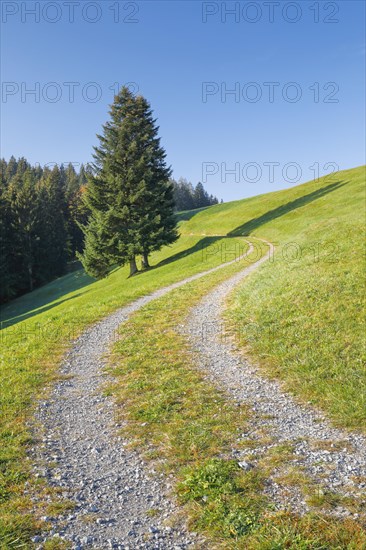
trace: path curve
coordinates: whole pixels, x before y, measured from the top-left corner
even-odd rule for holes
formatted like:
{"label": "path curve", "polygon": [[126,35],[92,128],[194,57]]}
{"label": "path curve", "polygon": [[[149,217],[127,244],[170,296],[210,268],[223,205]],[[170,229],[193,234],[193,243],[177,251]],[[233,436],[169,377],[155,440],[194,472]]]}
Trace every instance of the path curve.
{"label": "path curve", "polygon": [[[169,498],[169,481],[162,474],[159,478],[136,452],[128,449],[126,442],[116,435],[113,399],[102,395],[102,385],[108,379],[103,370],[106,365],[105,355],[112,343],[118,327],[132,314],[150,302],[181,286],[205,276],[247,257],[253,250],[253,245],[248,242],[248,250],[241,257],[158,290],[118,310],[84,332],[76,341],[64,359],[60,372],[68,378],[57,383],[49,400],[41,403],[36,414],[36,421],[40,427],[35,432],[40,444],[33,448],[30,459],[35,463],[36,475],[46,479],[49,484],[59,489],[63,497],[75,503],[75,509],[56,517],[44,517],[51,524],[51,531],[32,539],[42,547],[45,541],[59,536],[73,543],[73,548],[118,548],[181,549],[190,547],[194,542],[194,537],[183,528],[167,528],[164,522],[174,514],[175,506]],[[151,517],[152,510],[160,510],[159,515]],[[265,260],[261,259],[253,265],[252,269]]]}
{"label": "path curve", "polygon": [[[250,430],[242,434],[239,439],[255,441],[256,445],[246,451],[232,451],[238,461],[250,466],[256,463],[256,456],[263,456],[272,445],[289,443],[294,446],[295,460],[291,463],[297,469],[302,467],[311,478],[326,490],[332,491],[348,496],[356,496],[364,501],[366,492],[366,440],[364,436],[337,429],[319,412],[313,408],[297,403],[290,395],[285,393],[278,382],[266,379],[257,368],[252,365],[236,352],[234,343],[224,338],[222,330],[223,324],[222,313],[225,306],[225,300],[234,288],[273,252],[273,246],[267,242],[271,250],[260,261],[226,280],[209,293],[191,312],[186,325],[181,330],[188,338],[195,353],[197,365],[205,371],[211,381],[225,391],[239,403],[251,405],[252,415],[249,420]],[[265,491],[278,508],[287,509],[302,513],[310,510],[301,492],[294,487],[283,487],[274,477],[269,480]],[[338,506],[333,513],[342,516],[353,515],[348,509]],[[263,430],[271,436],[273,443],[269,445],[260,441]]]}

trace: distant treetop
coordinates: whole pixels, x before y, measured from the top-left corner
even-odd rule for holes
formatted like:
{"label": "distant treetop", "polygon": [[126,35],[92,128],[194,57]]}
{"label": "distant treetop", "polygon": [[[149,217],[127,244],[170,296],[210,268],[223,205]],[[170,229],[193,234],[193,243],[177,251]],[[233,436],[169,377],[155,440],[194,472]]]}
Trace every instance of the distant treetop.
{"label": "distant treetop", "polygon": [[219,203],[217,197],[208,194],[200,181],[195,188],[190,181],[189,183],[185,178],[181,178],[177,181],[171,180],[174,187],[174,197],[176,209],[178,211],[182,211],[200,208],[214,205]]}

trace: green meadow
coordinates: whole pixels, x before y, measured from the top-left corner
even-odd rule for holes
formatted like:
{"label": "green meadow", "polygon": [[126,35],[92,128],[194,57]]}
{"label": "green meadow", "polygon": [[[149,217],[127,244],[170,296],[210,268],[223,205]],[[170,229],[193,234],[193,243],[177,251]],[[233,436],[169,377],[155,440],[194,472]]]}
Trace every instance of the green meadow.
{"label": "green meadow", "polygon": [[[47,389],[57,377],[57,368],[65,352],[82,330],[118,308],[157,289],[230,260],[243,248],[245,240],[266,239],[275,245],[274,255],[237,288],[230,298],[226,312],[227,323],[240,332],[242,349],[267,375],[281,380],[285,388],[300,399],[314,403],[338,425],[364,432],[366,424],[365,333],[365,248],[365,167],[360,167],[282,191],[180,214],[180,240],[152,257],[153,268],[129,279],[127,268],[115,269],[106,280],[94,281],[81,270],[77,270],[6,305],[1,311],[1,373],[2,387],[0,399],[0,548],[30,547],[29,538],[38,529],[47,504],[31,505],[30,494],[47,494],[48,489],[38,480],[33,479],[25,457],[32,440],[27,422],[38,399],[47,395]],[[218,468],[219,488],[212,487],[214,502],[221,486],[232,487],[234,509],[240,507],[239,498],[246,486],[230,469],[220,469],[214,458],[230,441],[229,424],[220,414],[230,419],[233,413],[222,404],[215,404],[215,389],[202,386],[198,374],[190,372],[187,358],[179,367],[188,392],[187,405],[192,406],[192,414],[184,416],[186,425],[181,427],[182,441],[190,433],[197,450],[197,460],[201,461],[205,449],[214,462],[196,464],[193,471],[187,457],[175,455],[179,441],[172,446],[173,457],[187,470],[180,489],[182,501],[189,501],[188,480],[197,478],[197,488]],[[215,284],[241,267],[239,262],[189,285],[190,291],[179,290],[175,311],[182,314]],[[171,336],[164,311],[158,307],[154,314],[161,329],[159,340],[151,333],[151,340],[176,366],[177,348],[169,355],[165,347]],[[273,546],[267,548],[335,548],[331,525],[325,542],[317,542],[310,527],[303,526],[301,537],[316,541],[312,545]],[[122,380],[126,375],[123,365],[124,347],[130,345],[129,356],[139,346],[136,337],[145,320],[137,314],[136,330],[118,351]],[[165,358],[160,364],[156,357],[150,363],[158,383],[168,377]],[[250,480],[251,518],[255,517],[261,504],[253,497],[261,480]],[[200,429],[213,432],[209,409],[198,402],[206,400],[215,408],[214,440],[205,438]],[[349,531],[339,534],[340,548],[358,548]],[[117,399],[132,399],[121,387],[113,390]],[[230,532],[219,509],[217,524]],[[213,515],[202,522],[205,530],[208,522],[215,523],[215,509]],[[297,535],[292,523],[287,526],[291,537]],[[266,537],[274,525],[262,525]],[[174,417],[174,423],[166,427],[170,434],[179,419]],[[264,250],[259,250],[250,256],[253,262]],[[154,399],[165,394],[151,389]],[[200,415],[205,426],[196,425]],[[132,424],[134,402],[130,401]],[[172,310],[171,322],[178,321]]]}

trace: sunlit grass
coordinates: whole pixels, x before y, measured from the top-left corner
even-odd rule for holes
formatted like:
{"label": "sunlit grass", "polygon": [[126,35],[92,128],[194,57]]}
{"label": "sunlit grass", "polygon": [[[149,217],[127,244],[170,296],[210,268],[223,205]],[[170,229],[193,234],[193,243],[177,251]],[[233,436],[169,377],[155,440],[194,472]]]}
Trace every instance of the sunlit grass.
{"label": "sunlit grass", "polygon": [[[258,465],[245,472],[232,457],[232,449],[238,447],[237,434],[250,428],[250,411],[231,402],[198,370],[186,339],[180,329],[191,309],[208,291],[242,266],[235,265],[174,291],[167,296],[149,304],[135,314],[120,330],[121,339],[115,344],[110,363],[115,382],[107,391],[116,398],[118,420],[125,426],[123,432],[153,463],[155,469],[176,480],[174,490],[192,529],[206,535],[205,548],[246,549],[269,549],[296,548],[300,550],[315,549],[357,549],[366,545],[366,532],[354,522],[328,517],[319,513],[300,518],[293,514],[275,512],[271,503],[264,494],[265,481],[271,471],[292,458],[292,446],[282,444],[270,449]],[[334,507],[338,501],[336,495],[327,495],[322,500],[308,480],[293,473],[287,481],[305,488],[314,506],[320,510]],[[253,262],[256,254],[250,256]]]}
{"label": "sunlit grass", "polygon": [[366,431],[366,378],[365,361],[366,357],[365,290],[365,229],[364,208],[365,174],[363,168],[347,172],[342,172],[338,180],[344,184],[315,201],[257,228],[253,234],[276,241],[277,247],[273,260],[265,264],[234,292],[230,301],[229,317],[241,334],[243,345],[256,363],[260,364],[267,373],[283,380],[287,389],[320,407],[339,425]]}
{"label": "sunlit grass", "polygon": [[[0,547],[16,548],[29,543],[29,538],[39,526],[40,509],[30,512],[32,505],[28,496],[24,494],[24,482],[32,480],[25,458],[30,439],[26,421],[30,418],[32,407],[48,383],[57,378],[57,367],[65,351],[84,328],[121,306],[156,289],[232,259],[231,250],[238,254],[240,239],[221,239],[214,236],[228,234],[232,237],[248,234],[274,242],[276,249],[274,258],[249,277],[232,297],[228,316],[242,336],[242,347],[268,374],[283,379],[287,388],[303,398],[314,402],[341,425],[364,430],[366,416],[364,313],[364,167],[335,174],[332,181],[322,180],[279,192],[208,208],[199,212],[184,213],[180,226],[183,236],[174,246],[155,255],[152,262],[158,267],[128,280],[126,268],[117,270],[106,280],[94,282],[81,271],[72,273],[14,301],[2,309],[1,318],[4,328],[0,333],[2,349],[1,371],[2,389],[0,397]],[[127,400],[137,439],[141,442],[149,437],[147,426],[154,425],[161,443],[178,465],[185,467],[193,456],[197,463],[188,465],[186,476],[205,475],[206,459],[214,458],[228,446],[235,423],[230,406],[212,387],[199,382],[198,374],[188,369],[190,362],[185,359],[179,364],[184,342],[170,331],[175,312],[168,317],[166,311],[154,311],[154,328],[149,341],[154,349],[154,380],[147,374],[136,376],[136,369],[146,369],[143,347],[146,334],[145,327],[139,338],[132,336],[130,351],[136,362],[131,366],[128,389],[139,395],[143,389],[147,403],[143,406]],[[242,548],[361,548],[366,543],[353,523],[300,520],[295,524],[285,515],[263,522]],[[192,303],[191,296],[204,295],[212,285],[239,267],[235,265],[179,291],[185,307]],[[173,442],[166,436],[163,418],[174,428]],[[169,321],[163,333],[155,335],[156,326],[162,326]],[[186,397],[182,397],[180,379],[185,380]],[[148,406],[152,394],[155,398],[154,404]],[[192,507],[197,510],[197,502],[193,498]],[[156,382],[162,385],[157,395]],[[161,320],[155,326],[155,315]]]}
{"label": "sunlit grass", "polygon": [[[27,449],[31,441],[27,423],[32,407],[44,392],[45,385],[57,378],[57,367],[66,350],[85,327],[95,322],[114,310],[156,289],[223,263],[221,245],[225,246],[225,239],[218,243],[216,248],[207,248],[216,240],[187,236],[180,239],[173,247],[165,249],[153,257],[152,263],[159,266],[128,279],[128,268],[116,270],[107,279],[95,282],[81,271],[70,274],[14,301],[2,309],[1,316],[5,328],[0,332],[1,346],[1,359],[0,372],[2,385],[0,399],[1,416],[0,421],[0,541],[19,540],[19,544],[29,540],[30,533],[38,529],[39,523],[36,518],[43,514],[42,509],[28,513],[33,506],[28,497],[20,498],[24,493],[24,484],[30,476],[29,464],[25,459]],[[238,245],[243,246],[243,239],[229,239]],[[6,547],[15,544],[11,542],[4,543]]]}
{"label": "sunlit grass", "polygon": [[275,256],[233,292],[227,317],[241,335],[243,348],[256,364],[260,364],[267,374],[283,380],[287,389],[318,406],[338,424],[353,429],[366,430],[366,373],[365,264],[365,167],[363,166],[285,190],[209,208],[189,219],[182,227],[184,234],[244,234],[267,239],[276,245]]}

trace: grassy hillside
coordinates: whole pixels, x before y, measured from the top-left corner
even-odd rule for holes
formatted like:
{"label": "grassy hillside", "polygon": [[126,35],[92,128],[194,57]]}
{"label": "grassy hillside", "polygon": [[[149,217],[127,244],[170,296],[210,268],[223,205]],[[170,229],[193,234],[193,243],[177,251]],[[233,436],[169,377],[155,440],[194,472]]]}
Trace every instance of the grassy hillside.
{"label": "grassy hillside", "polygon": [[210,235],[220,234],[257,236],[267,239],[276,245],[274,257],[250,277],[232,298],[228,313],[231,321],[240,332],[242,347],[270,373],[282,379],[288,389],[320,406],[339,424],[364,430],[366,425],[365,327],[365,166],[334,174],[331,181],[325,178],[290,189],[213,207],[194,216],[181,228],[184,233]]}
{"label": "grassy hillside", "polygon": [[[366,548],[364,499],[349,501],[322,488],[321,481],[302,476],[297,464],[287,480],[310,506],[311,512],[299,518],[295,513],[276,511],[264,492],[272,468],[287,467],[297,460],[290,447],[274,441],[252,470],[244,474],[232,458],[232,450],[237,444],[237,430],[252,431],[250,411],[227,400],[192,364],[192,354],[179,328],[193,306],[230,271],[225,271],[180,288],[149,304],[134,315],[121,331],[122,338],[115,345],[111,366],[115,381],[111,389],[128,436],[167,474],[177,480],[176,490],[192,529],[205,533],[207,547],[241,550],[277,549],[312,550]],[[365,388],[365,376],[360,363],[363,341],[362,310],[359,304],[363,278],[362,240],[359,231],[362,227],[364,171],[358,169],[347,173],[347,180],[340,174],[337,186],[323,180],[278,193],[185,214],[182,232],[208,234],[215,240],[208,253],[216,249],[228,255],[233,248],[229,240],[223,242],[215,235],[244,233],[277,241],[274,257],[251,275],[233,295],[229,307],[228,319],[241,334],[241,347],[272,374],[282,378],[296,395],[315,401],[342,424],[363,428],[364,408],[361,396]],[[357,512],[359,520],[328,515],[337,507],[337,500]],[[342,229],[351,218],[357,246],[352,245],[342,234]],[[341,354],[344,331],[353,336],[354,347]],[[288,490],[285,480],[276,478],[285,495]],[[266,432],[262,434],[264,445],[269,445]],[[340,248],[331,248],[335,238]],[[333,310],[337,311],[336,319],[331,316]]]}
{"label": "grassy hillside", "polygon": [[[192,531],[202,532],[206,537],[205,548],[232,550],[269,550],[290,548],[294,550],[354,550],[366,547],[365,506],[360,502],[343,499],[338,495],[325,490],[323,499],[319,497],[323,490],[319,482],[302,475],[290,446],[274,440],[270,446],[265,428],[255,443],[269,446],[253,469],[243,472],[231,450],[238,448],[238,432],[252,432],[252,412],[243,404],[239,408],[236,402],[228,399],[196,366],[187,340],[181,333],[182,322],[201,299],[221,281],[235,273],[237,266],[233,264],[223,270],[212,273],[204,278],[179,288],[141,308],[120,330],[121,337],[114,346],[110,366],[114,380],[109,390],[116,402],[116,414],[124,428],[121,433],[132,441],[157,470],[173,480],[173,489],[184,508],[181,513],[188,519]],[[294,470],[286,479],[275,478],[285,495],[289,489],[287,482],[300,493],[311,508],[311,513],[299,517],[294,513],[275,510],[270,497],[266,496],[265,489],[273,470],[291,468],[292,463]],[[341,502],[352,507],[359,517],[359,521],[327,515]],[[240,441],[245,446],[252,447],[253,441],[250,437]]]}
{"label": "grassy hillside", "polygon": [[[334,174],[332,181],[324,179],[291,189],[186,213],[181,218],[180,226],[182,237],[175,245],[162,251],[153,258],[154,269],[128,280],[126,268],[117,270],[107,279],[95,282],[79,270],[8,304],[1,312],[2,328],[1,332],[2,356],[0,371],[2,383],[0,433],[0,539],[2,547],[14,547],[16,538],[24,542],[36,526],[35,514],[26,515],[30,502],[23,496],[25,480],[30,480],[24,456],[30,440],[26,424],[35,396],[40,396],[46,383],[55,378],[58,361],[72,341],[87,325],[96,321],[118,307],[158,288],[231,259],[233,249],[237,255],[243,234],[267,239],[276,245],[275,257],[251,276],[233,296],[229,310],[230,322],[240,326],[243,347],[269,372],[281,378],[294,393],[316,403],[341,424],[362,429],[365,425],[365,372],[361,362],[365,358],[361,299],[364,289],[364,167]],[[241,269],[239,264],[226,272]],[[203,280],[199,292],[205,293]]]}
{"label": "grassy hillside", "polygon": [[[64,352],[87,325],[95,322],[117,308],[157,289],[196,273],[204,271],[225,262],[220,253],[222,241],[216,250],[210,246],[217,239],[191,236],[183,236],[174,246],[166,248],[152,257],[152,269],[129,279],[127,268],[117,269],[106,279],[96,282],[81,271],[76,271],[14,301],[1,309],[2,330],[0,331],[1,347],[0,375],[1,379],[0,408],[0,548],[16,547],[16,540],[27,541],[30,533],[37,527],[36,513],[27,514],[30,504],[28,498],[24,496],[24,482],[29,480],[29,469],[25,460],[26,450],[31,441],[26,422],[36,397],[41,396],[47,383],[53,380],[56,375],[57,366]],[[233,243],[242,248],[242,239],[234,238]]]}

